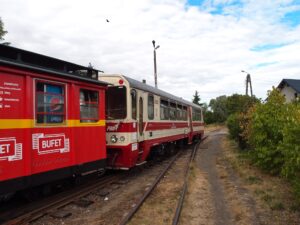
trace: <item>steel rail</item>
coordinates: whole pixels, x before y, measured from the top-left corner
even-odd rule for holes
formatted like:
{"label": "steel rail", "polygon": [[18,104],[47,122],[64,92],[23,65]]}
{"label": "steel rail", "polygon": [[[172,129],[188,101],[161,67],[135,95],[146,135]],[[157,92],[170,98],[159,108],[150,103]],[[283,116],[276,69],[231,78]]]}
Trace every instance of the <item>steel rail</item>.
{"label": "steel rail", "polygon": [[178,224],[182,209],[186,192],[187,192],[188,182],[190,171],[191,165],[194,160],[195,156],[196,156],[197,150],[202,141],[206,139],[208,137],[206,136],[194,146],[190,159],[185,172],[185,178],[183,187],[181,191],[180,197],[178,202],[174,217],[173,218],[172,225],[176,225]]}
{"label": "steel rail", "polygon": [[123,218],[119,224],[120,225],[126,225],[129,221],[134,215],[142,205],[147,198],[151,193],[166,173],[176,160],[179,156],[182,153],[180,152],[175,155],[165,168],[155,180],[151,186],[143,195],[136,204],[126,216],[126,217]]}
{"label": "steel rail", "polygon": [[14,218],[4,223],[4,225],[23,224],[27,224],[43,216],[56,209],[58,209],[67,205],[82,197],[86,196],[92,192],[102,188],[106,185],[120,179],[120,176],[108,176],[106,178],[91,184],[87,184],[85,187],[79,186],[69,194],[63,192],[59,194],[52,197],[47,198],[38,203],[34,206],[14,210],[17,212],[22,212],[18,215]]}

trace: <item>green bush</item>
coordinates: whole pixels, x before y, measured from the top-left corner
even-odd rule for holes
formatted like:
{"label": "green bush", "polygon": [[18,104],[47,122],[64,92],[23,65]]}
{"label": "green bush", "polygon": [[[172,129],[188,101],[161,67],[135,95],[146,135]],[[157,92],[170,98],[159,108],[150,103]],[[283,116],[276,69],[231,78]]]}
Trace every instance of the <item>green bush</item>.
{"label": "green bush", "polygon": [[214,120],[214,116],[213,112],[209,111],[206,111],[204,114],[204,120],[205,124],[212,124],[216,122],[215,118]]}
{"label": "green bush", "polygon": [[243,121],[244,115],[244,113],[234,113],[229,116],[226,122],[229,130],[229,134],[231,139],[233,139],[238,142],[238,144],[241,149],[245,149],[247,146],[247,144],[245,140],[242,135],[243,129],[242,131],[243,127],[241,125]]}
{"label": "green bush", "polygon": [[260,104],[260,102],[258,102],[254,105],[248,107],[248,111],[244,110],[246,111],[235,113],[230,115],[227,120],[227,124],[229,131],[230,137],[238,142],[240,148],[243,149],[248,149],[250,148],[249,141],[252,125],[252,116],[254,112],[256,109],[256,105]]}
{"label": "green bush", "polygon": [[295,195],[300,204],[300,102],[286,103],[284,98],[277,89],[274,89],[268,93],[268,100],[264,103],[257,103],[246,112],[237,113],[233,114],[228,118],[227,123],[231,138],[237,140],[240,146],[250,148],[249,156],[255,164],[272,174],[282,175],[288,179],[294,187]]}
{"label": "green bush", "polygon": [[284,158],[284,163],[283,167],[282,174],[287,177],[293,177],[299,173],[300,169],[300,105],[298,104],[288,104],[286,110],[286,117],[287,115],[286,123],[283,129],[283,139],[278,148],[283,152]]}
{"label": "green bush", "polygon": [[233,113],[235,114],[231,114],[227,119],[226,123],[229,130],[229,132],[230,138],[235,140],[238,141],[238,138],[241,132],[241,129],[239,123],[238,113]]}
{"label": "green bush", "polygon": [[248,138],[250,146],[254,149],[253,154],[255,161],[257,165],[273,174],[279,174],[281,171],[284,163],[282,151],[278,147],[283,139],[283,129],[285,125],[286,120],[284,98],[277,89],[273,89],[273,91],[269,92],[267,102],[264,104],[258,104],[255,111],[253,113],[252,118],[251,125]]}

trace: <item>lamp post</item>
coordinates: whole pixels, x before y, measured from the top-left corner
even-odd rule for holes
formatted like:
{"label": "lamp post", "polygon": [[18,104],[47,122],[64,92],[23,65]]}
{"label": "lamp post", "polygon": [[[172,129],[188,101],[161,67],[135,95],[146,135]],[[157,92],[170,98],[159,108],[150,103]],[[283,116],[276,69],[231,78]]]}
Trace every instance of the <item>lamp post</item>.
{"label": "lamp post", "polygon": [[159,45],[155,46],[155,40],[152,41],[152,42],[154,49],[154,76],[155,84],[155,88],[157,88],[157,71],[156,56],[156,50],[160,47]]}
{"label": "lamp post", "polygon": [[248,82],[250,87],[251,98],[253,95],[252,84],[250,74],[247,72],[243,70],[240,71],[247,74],[246,79],[246,95],[248,95]]}

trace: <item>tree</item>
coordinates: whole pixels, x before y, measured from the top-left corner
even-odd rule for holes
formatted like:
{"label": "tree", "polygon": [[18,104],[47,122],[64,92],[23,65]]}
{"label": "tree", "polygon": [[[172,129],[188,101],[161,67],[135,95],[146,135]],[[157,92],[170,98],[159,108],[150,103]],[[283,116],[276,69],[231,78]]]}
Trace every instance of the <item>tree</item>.
{"label": "tree", "polygon": [[[213,99],[211,99],[209,105],[209,110],[207,106],[205,113],[204,111],[204,116],[207,123],[221,123],[225,122],[230,116],[229,124],[230,122],[230,127],[231,127],[234,134],[239,130],[235,129],[238,128],[238,116],[240,113],[247,112],[247,110],[255,104],[261,102],[254,96],[252,97],[244,95],[236,94],[232,94],[234,95],[228,96],[223,95]],[[194,100],[197,93],[198,92],[195,93]]]}
{"label": "tree", "polygon": [[204,122],[207,124],[211,124],[216,122],[214,116],[213,112],[208,110],[204,112]]}
{"label": "tree", "polygon": [[234,94],[230,96],[227,99],[226,105],[228,114],[229,115],[236,113],[245,112],[254,104],[259,102],[259,98],[258,100],[254,95],[253,97],[246,95]]}
{"label": "tree", "polygon": [[227,104],[227,96],[223,95],[221,96],[220,96],[215,99],[211,99],[210,104],[209,102],[209,107],[210,107],[213,113],[214,121],[220,123],[225,122],[228,116]]}
{"label": "tree", "polygon": [[[5,29],[4,31],[4,25],[0,16],[0,42],[4,40],[4,35],[8,33]],[[1,43],[4,44],[9,45],[11,43],[7,42],[3,42],[5,43]]]}
{"label": "tree", "polygon": [[196,89],[195,94],[193,97],[192,103],[193,102],[195,104],[200,105],[200,97],[198,92]]}

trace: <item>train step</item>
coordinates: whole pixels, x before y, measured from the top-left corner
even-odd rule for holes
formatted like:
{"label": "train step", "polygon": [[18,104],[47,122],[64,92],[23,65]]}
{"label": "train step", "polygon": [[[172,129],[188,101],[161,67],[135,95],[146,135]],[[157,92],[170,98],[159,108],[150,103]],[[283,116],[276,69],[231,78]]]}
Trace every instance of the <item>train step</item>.
{"label": "train step", "polygon": [[139,166],[144,164],[148,161],[142,161],[144,162],[136,163],[136,166]]}

